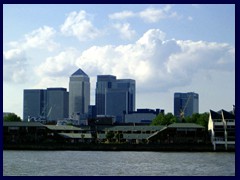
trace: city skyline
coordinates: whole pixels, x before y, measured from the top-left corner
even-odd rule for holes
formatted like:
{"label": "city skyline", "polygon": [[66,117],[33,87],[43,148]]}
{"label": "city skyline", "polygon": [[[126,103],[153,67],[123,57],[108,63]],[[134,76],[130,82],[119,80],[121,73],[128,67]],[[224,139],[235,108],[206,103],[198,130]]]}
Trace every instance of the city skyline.
{"label": "city skyline", "polygon": [[209,109],[218,110],[223,109],[230,110],[235,102],[235,5],[213,5],[180,5],[149,4],[135,5],[89,5],[85,4],[73,5],[9,5],[3,4],[3,11],[3,67],[3,112],[13,112],[22,117],[23,107],[23,89],[43,89],[49,87],[63,87],[68,89],[68,81],[70,76],[76,69],[81,68],[89,75],[91,87],[91,104],[95,104],[95,87],[97,76],[106,74],[116,76],[120,78],[136,79],[136,108],[165,109],[165,112],[173,112],[173,99],[174,92],[195,92],[200,95],[199,108],[200,113],[209,111]]}

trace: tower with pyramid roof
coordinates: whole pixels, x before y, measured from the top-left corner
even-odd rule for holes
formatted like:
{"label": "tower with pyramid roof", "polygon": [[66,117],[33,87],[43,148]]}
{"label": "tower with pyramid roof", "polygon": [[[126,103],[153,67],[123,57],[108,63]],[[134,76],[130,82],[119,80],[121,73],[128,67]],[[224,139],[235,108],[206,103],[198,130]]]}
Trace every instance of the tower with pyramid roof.
{"label": "tower with pyramid roof", "polygon": [[69,87],[69,116],[71,117],[75,117],[76,115],[80,115],[80,117],[86,115],[88,112],[88,107],[90,104],[90,81],[89,76],[80,68],[70,76]]}

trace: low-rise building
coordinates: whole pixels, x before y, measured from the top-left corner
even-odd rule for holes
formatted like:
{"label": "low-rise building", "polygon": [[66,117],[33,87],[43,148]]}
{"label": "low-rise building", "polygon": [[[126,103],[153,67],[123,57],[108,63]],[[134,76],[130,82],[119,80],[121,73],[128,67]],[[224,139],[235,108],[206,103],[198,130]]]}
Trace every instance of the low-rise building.
{"label": "low-rise building", "polygon": [[150,124],[155,117],[160,113],[164,113],[164,110],[156,109],[157,110],[149,109],[137,109],[137,111],[132,111],[127,113],[127,115],[125,112],[124,119],[125,123],[139,123]]}
{"label": "low-rise building", "polygon": [[204,127],[200,125],[193,123],[174,123],[167,126],[166,126],[160,130],[155,132],[155,133],[148,137],[147,139],[149,142],[150,143],[169,144],[192,144],[205,143],[206,141],[206,132]]}
{"label": "low-rise building", "polygon": [[212,110],[210,110],[209,121],[208,125],[208,129],[210,133],[211,139],[211,141],[213,145],[214,150],[221,149],[226,149],[226,150],[235,148],[235,116],[233,113],[223,110],[216,112]]}

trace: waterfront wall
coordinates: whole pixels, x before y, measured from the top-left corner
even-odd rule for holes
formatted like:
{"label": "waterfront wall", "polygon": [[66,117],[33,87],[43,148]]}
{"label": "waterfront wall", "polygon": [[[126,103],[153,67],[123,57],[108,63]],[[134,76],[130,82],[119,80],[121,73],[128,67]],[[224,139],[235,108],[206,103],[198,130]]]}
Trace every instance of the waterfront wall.
{"label": "waterfront wall", "polygon": [[[165,145],[153,144],[23,144],[25,145],[20,144],[16,145],[17,144],[4,144],[3,149],[6,150],[67,150],[88,151],[153,151],[182,152],[214,152],[213,148],[211,144],[195,144],[197,145],[189,144],[169,144]],[[224,148],[223,149],[219,149],[216,151],[226,151]],[[235,150],[227,150],[232,152]]]}

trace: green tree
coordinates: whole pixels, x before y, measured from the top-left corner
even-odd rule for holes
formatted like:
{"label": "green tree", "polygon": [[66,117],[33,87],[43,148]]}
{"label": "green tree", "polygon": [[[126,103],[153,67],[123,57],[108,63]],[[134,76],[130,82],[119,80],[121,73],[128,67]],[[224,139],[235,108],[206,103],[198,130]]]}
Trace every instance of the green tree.
{"label": "green tree", "polygon": [[111,142],[114,136],[114,133],[112,131],[108,131],[106,135],[106,140],[107,138],[109,142]]}
{"label": "green tree", "polygon": [[170,113],[167,113],[165,116],[163,113],[161,113],[157,115],[155,119],[154,118],[151,124],[152,125],[168,125],[173,123],[176,122],[176,117],[172,115],[174,114]]}
{"label": "green tree", "polygon": [[14,113],[10,113],[12,114],[9,114],[5,116],[4,117],[4,122],[21,122],[21,118],[15,114]]}
{"label": "green tree", "polygon": [[203,126],[207,129],[208,127],[209,113],[208,113],[204,112],[206,113],[200,114],[200,116],[197,121],[196,123]]}
{"label": "green tree", "polygon": [[201,114],[197,113],[194,113],[191,117],[187,117],[186,120],[187,123],[194,123],[204,126],[205,128],[209,128],[208,127],[209,113],[205,113],[207,112]]}
{"label": "green tree", "polygon": [[115,134],[116,141],[117,140],[119,142],[121,142],[122,137],[123,139],[123,134],[118,132]]}

